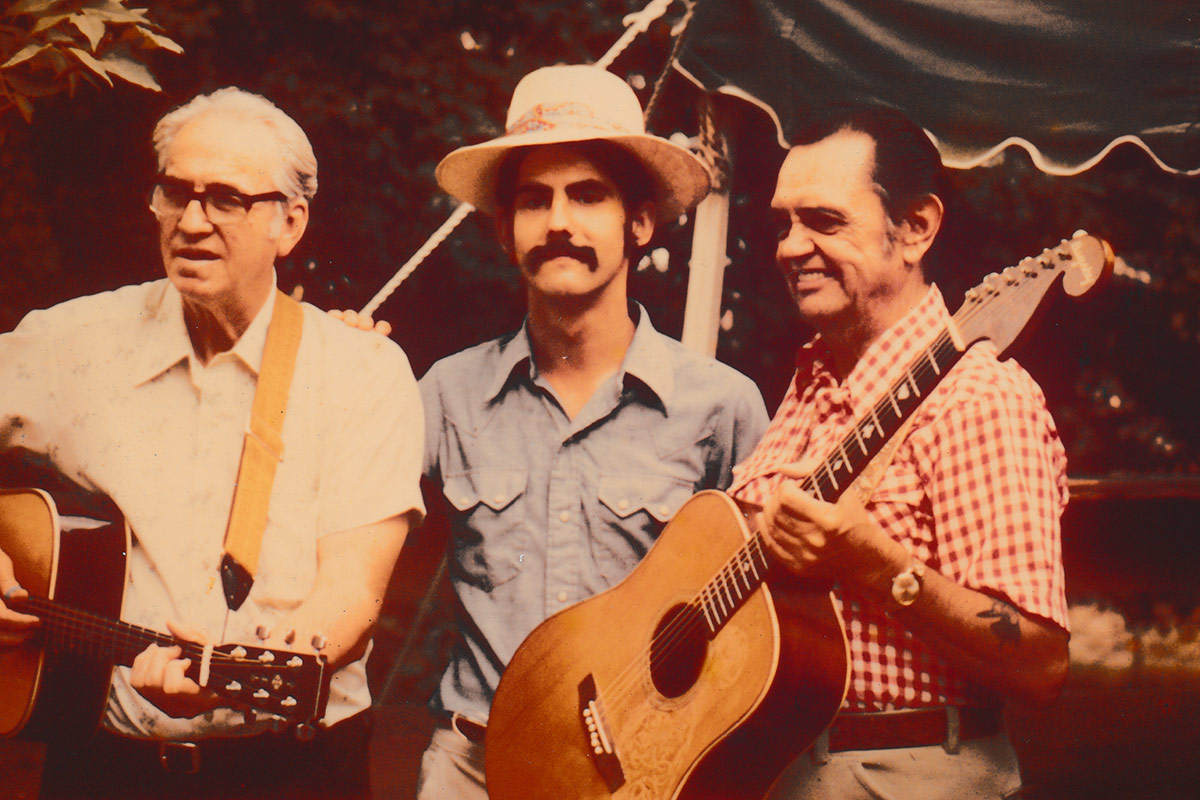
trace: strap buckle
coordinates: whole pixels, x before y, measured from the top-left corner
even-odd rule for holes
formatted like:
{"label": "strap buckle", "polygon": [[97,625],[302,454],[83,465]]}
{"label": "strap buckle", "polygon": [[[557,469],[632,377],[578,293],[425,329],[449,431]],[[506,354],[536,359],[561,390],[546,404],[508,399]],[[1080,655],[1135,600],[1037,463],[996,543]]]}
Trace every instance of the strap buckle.
{"label": "strap buckle", "polygon": [[161,741],[159,745],[159,763],[164,770],[171,773],[192,775],[199,773],[201,761],[199,744],[192,742]]}

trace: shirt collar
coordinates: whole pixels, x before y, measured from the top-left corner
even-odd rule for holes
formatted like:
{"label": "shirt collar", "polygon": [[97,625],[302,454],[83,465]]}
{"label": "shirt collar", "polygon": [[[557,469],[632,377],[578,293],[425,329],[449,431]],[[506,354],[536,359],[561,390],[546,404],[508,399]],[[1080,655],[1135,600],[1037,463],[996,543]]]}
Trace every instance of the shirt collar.
{"label": "shirt collar", "polygon": [[[196,357],[187,331],[180,293],[169,279],[164,279],[161,290],[150,293],[145,310],[150,328],[145,338],[140,361],[133,374],[135,386],[146,383],[181,362]],[[225,356],[240,359],[256,376],[261,369],[267,329],[273,314],[277,292],[273,277],[272,288],[268,298],[247,329]]]}
{"label": "shirt collar", "polygon": [[[643,306],[635,301],[629,301],[630,316],[635,320],[635,332],[619,373],[622,386],[627,376],[634,377],[652,391],[666,408],[674,392],[673,356],[664,337],[658,334]],[[518,368],[527,369],[526,375],[531,382],[537,378],[537,368],[532,359],[527,316],[520,330],[500,343],[500,351],[495,370],[484,397],[487,402],[495,400],[510,382]]]}
{"label": "shirt collar", "polygon": [[[881,389],[891,385],[918,355],[946,326],[950,316],[937,285],[931,285],[920,301],[909,312],[869,345],[841,386],[856,408],[874,400]],[[838,382],[831,369],[831,353],[819,334],[799,349],[797,356],[796,389],[802,393],[806,386],[826,385],[837,386]]]}

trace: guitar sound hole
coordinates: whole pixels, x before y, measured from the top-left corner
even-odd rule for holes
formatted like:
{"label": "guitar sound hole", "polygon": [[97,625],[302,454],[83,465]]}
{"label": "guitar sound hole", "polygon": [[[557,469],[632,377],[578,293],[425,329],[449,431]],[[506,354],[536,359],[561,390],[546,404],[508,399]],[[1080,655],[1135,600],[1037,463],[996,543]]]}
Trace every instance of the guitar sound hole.
{"label": "guitar sound hole", "polygon": [[679,604],[671,609],[661,620],[655,631],[651,648],[650,665],[652,682],[659,693],[668,698],[679,697],[691,688],[698,678],[705,659],[707,644],[703,620],[696,608],[685,604]]}

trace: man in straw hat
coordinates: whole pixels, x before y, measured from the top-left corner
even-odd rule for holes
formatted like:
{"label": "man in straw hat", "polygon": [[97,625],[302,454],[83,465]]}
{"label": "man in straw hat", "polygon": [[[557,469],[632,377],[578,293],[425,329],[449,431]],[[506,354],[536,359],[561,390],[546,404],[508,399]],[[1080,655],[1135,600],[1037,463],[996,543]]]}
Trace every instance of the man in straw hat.
{"label": "man in straw hat", "polygon": [[422,761],[419,798],[484,798],[483,729],[502,670],[524,637],[548,616],[618,582],[637,564],[673,513],[696,491],[728,486],[732,466],[750,452],[767,423],[763,401],[753,382],[727,366],[689,351],[654,329],[643,307],[627,298],[627,277],[635,251],[648,243],[656,227],[688,210],[709,191],[709,174],[696,156],[664,139],[645,133],[640,103],[625,81],[595,66],[552,66],[534,71],[516,86],[502,137],[454,151],[437,166],[437,180],[447,192],[495,216],[499,240],[526,282],[528,315],[521,329],[438,361],[419,383],[428,418],[425,473],[443,486],[456,562],[451,574],[460,605],[462,636],[431,704],[441,722]]}

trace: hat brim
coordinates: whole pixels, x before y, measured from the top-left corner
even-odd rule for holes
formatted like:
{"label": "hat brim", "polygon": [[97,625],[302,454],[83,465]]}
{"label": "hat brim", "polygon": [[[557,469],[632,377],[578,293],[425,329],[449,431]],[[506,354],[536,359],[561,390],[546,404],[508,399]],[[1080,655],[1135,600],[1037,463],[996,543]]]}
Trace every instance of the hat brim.
{"label": "hat brim", "polygon": [[444,191],[486,213],[494,215],[497,173],[506,155],[515,148],[596,140],[609,141],[630,151],[648,171],[654,183],[655,218],[660,223],[672,221],[693,207],[711,190],[710,171],[695,154],[663,138],[649,134],[599,135],[593,131],[582,130],[569,132],[559,129],[536,131],[501,137],[479,144],[462,147],[448,154],[438,165],[435,173],[437,181]]}

